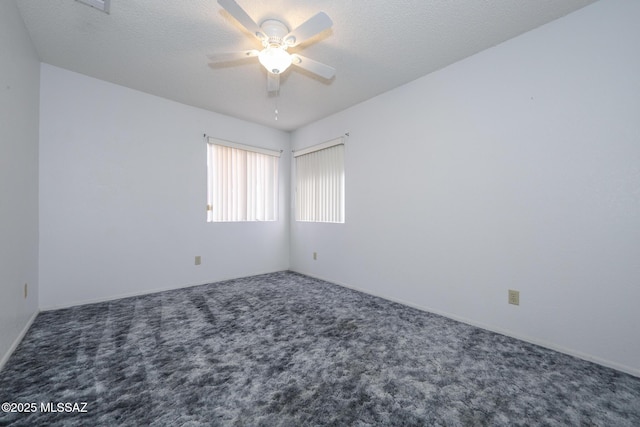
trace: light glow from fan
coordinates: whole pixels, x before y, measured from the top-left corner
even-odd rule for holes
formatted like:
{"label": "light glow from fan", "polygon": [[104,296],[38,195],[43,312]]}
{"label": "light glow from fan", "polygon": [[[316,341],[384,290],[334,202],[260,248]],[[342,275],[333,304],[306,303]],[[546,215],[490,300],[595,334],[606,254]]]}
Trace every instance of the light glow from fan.
{"label": "light glow from fan", "polygon": [[292,63],[291,55],[285,51],[285,49],[277,45],[269,45],[259,53],[258,58],[261,64],[270,72],[274,74],[279,74],[285,71]]}

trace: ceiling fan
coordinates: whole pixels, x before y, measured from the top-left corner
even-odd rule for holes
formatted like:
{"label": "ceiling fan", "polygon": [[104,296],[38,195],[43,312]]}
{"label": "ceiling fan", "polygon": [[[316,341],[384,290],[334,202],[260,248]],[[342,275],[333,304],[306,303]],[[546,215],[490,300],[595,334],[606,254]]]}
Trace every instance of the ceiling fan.
{"label": "ceiling fan", "polygon": [[219,4],[262,43],[263,49],[213,54],[208,56],[213,64],[233,61],[246,58],[258,57],[259,62],[264,66],[268,73],[267,92],[278,92],[280,83],[280,75],[291,65],[299,67],[326,79],[330,79],[336,74],[334,68],[300,55],[287,52],[287,48],[294,47],[325,30],[331,27],[333,23],[329,16],[323,12],[318,13],[290,32],[286,25],[276,19],[266,19],[260,26],[249,16],[235,0],[218,0]]}

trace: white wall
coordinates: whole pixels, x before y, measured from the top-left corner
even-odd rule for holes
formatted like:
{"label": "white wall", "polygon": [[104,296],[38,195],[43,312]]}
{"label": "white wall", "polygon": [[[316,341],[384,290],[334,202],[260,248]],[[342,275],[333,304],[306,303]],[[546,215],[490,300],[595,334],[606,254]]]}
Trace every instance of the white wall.
{"label": "white wall", "polygon": [[[288,133],[187,106],[44,64],[41,69],[40,182],[40,306],[44,309],[155,291],[286,269],[289,264],[289,241],[288,196],[290,137]],[[275,149],[286,149],[280,164],[280,221],[267,223],[206,223],[206,146],[203,137],[205,133],[219,138]],[[202,256],[202,265],[194,266],[195,255]]]}
{"label": "white wall", "polygon": [[[609,0],[598,3],[385,94],[293,132],[293,147],[301,148],[350,132],[346,153],[346,224],[291,223],[291,268],[541,344],[640,375],[640,111],[640,2],[633,0]],[[507,305],[507,289],[520,290],[520,306]],[[318,251],[318,260],[313,262],[312,251]]]}
{"label": "white wall", "polygon": [[[13,0],[0,2],[0,370],[37,311],[38,291],[38,150],[39,60]],[[28,283],[28,296],[24,297],[24,284]]]}

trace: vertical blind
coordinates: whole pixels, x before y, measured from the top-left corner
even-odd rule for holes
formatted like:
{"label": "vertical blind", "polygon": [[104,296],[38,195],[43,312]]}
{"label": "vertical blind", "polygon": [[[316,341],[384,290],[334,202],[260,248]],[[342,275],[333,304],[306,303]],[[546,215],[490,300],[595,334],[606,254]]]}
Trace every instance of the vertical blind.
{"label": "vertical blind", "polygon": [[207,210],[209,222],[226,221],[277,221],[278,203],[278,157],[280,153],[267,150],[257,149],[261,152],[239,148],[239,144],[210,139],[208,145],[208,205]]}
{"label": "vertical blind", "polygon": [[345,219],[344,170],[344,146],[341,138],[324,145],[331,145],[327,148],[322,148],[316,151],[305,150],[300,154],[295,154],[296,176],[296,220],[302,221],[343,223]]}

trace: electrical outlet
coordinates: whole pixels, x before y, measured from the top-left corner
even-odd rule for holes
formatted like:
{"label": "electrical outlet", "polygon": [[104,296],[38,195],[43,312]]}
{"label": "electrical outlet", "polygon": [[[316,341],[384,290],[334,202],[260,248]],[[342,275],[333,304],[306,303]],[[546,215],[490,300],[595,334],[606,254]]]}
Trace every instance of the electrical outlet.
{"label": "electrical outlet", "polygon": [[201,265],[201,256],[195,256],[195,265]]}
{"label": "electrical outlet", "polygon": [[317,252],[313,252],[313,260],[317,260]]}
{"label": "electrical outlet", "polygon": [[26,299],[28,295],[28,285],[26,282],[24,285],[24,298]]}
{"label": "electrical outlet", "polygon": [[508,290],[508,303],[514,305],[519,305],[519,291],[513,290]]}

